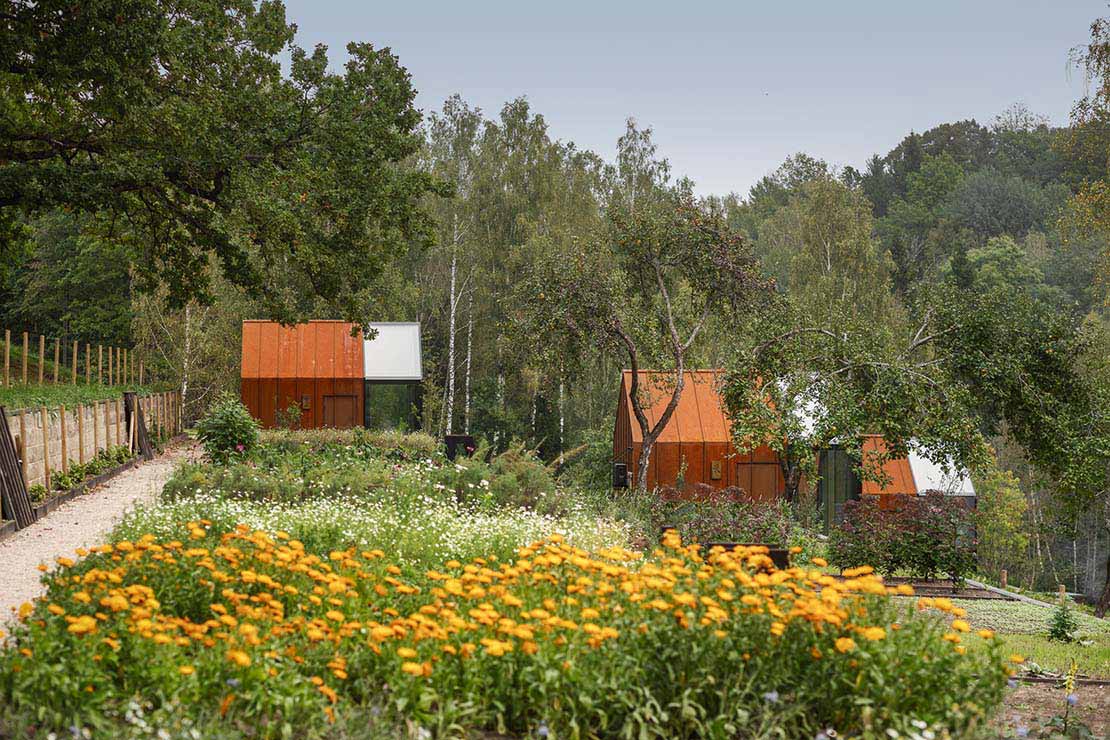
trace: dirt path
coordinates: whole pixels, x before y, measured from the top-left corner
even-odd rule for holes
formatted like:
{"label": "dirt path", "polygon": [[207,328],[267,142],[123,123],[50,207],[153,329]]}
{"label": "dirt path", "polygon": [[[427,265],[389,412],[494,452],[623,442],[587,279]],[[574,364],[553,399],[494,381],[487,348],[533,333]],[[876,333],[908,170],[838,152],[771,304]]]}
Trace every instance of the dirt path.
{"label": "dirt path", "polygon": [[154,500],[171,474],[177,462],[195,453],[191,443],[178,443],[160,457],[124,472],[92,492],[79,496],[0,544],[0,624],[4,623],[21,603],[32,599],[41,593],[39,563],[52,566],[55,558],[61,556],[73,557],[76,548],[98,544],[127,511],[139,503]]}

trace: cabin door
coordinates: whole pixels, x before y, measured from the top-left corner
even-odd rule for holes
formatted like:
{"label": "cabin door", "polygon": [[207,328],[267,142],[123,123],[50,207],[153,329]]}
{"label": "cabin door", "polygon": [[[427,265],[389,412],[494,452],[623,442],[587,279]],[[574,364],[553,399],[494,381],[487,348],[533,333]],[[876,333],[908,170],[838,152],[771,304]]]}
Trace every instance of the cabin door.
{"label": "cabin door", "polygon": [[324,395],[323,400],[324,427],[339,428],[343,429],[354,427],[357,407],[355,395]]}

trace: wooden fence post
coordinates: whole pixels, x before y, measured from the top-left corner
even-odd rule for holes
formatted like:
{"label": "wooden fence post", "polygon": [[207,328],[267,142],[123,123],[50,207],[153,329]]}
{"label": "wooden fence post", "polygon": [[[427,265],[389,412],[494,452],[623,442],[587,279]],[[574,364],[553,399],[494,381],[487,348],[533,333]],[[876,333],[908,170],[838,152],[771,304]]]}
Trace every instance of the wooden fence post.
{"label": "wooden fence post", "polygon": [[87,385],[91,384],[91,344],[86,342],[86,350],[85,369],[86,383]]}
{"label": "wooden fence post", "polygon": [[99,451],[99,423],[97,418],[100,404],[100,401],[94,401],[92,410],[91,418],[93,431],[93,457],[95,458]]}
{"label": "wooden fence post", "polygon": [[1002,569],[1000,572],[1000,587],[1005,590],[1007,588],[1007,584],[1008,574],[1006,569]]}
{"label": "wooden fence post", "polygon": [[139,407],[138,398],[133,406],[128,433],[129,434],[128,441],[129,450],[134,452],[136,448],[135,444],[137,432],[137,422]]}
{"label": "wooden fence post", "polygon": [[39,366],[38,381],[39,386],[43,385],[44,381],[45,343],[45,339],[44,335],[40,334],[38,364]]}
{"label": "wooden fence post", "polygon": [[79,454],[78,456],[79,464],[83,465],[85,462],[85,445],[84,422],[84,405],[78,404],[76,408],[78,427]]}
{"label": "wooden fence post", "polygon": [[56,386],[59,382],[59,374],[60,352],[60,339],[56,337],[54,348],[54,364],[53,381]]}
{"label": "wooden fence post", "polygon": [[122,445],[122,408],[120,399],[116,399],[115,404],[116,409],[115,426],[116,427],[115,431],[116,433],[115,438],[117,447]]}
{"label": "wooden fence post", "polygon": [[1066,602],[1067,596],[1066,587],[1063,583],[1058,585],[1059,603],[1062,604]]}
{"label": "wooden fence post", "polygon": [[51,491],[50,468],[50,463],[48,439],[48,410],[44,405],[41,409],[41,421],[45,486],[47,491]]}
{"label": "wooden fence post", "polygon": [[21,445],[21,471],[25,486],[28,486],[27,465],[27,446],[26,415],[25,410],[21,409],[19,418]]}
{"label": "wooden fence post", "polygon": [[75,339],[72,344],[72,356],[71,360],[72,364],[71,371],[71,383],[76,386],[77,382],[77,367],[78,343]]}
{"label": "wooden fence post", "polygon": [[5,350],[4,373],[4,383],[6,387],[10,387],[10,357],[11,335],[10,330],[5,330]]}
{"label": "wooden fence post", "polygon": [[97,379],[99,385],[103,385],[103,345],[98,345]]}
{"label": "wooden fence post", "polygon": [[139,366],[138,385],[142,386],[144,382],[144,363],[140,359]]}
{"label": "wooden fence post", "polygon": [[110,423],[110,410],[113,404],[109,401],[103,404],[104,410],[105,445],[106,448],[112,446],[111,424]]}
{"label": "wooden fence post", "polygon": [[60,438],[61,460],[61,468],[63,473],[68,472],[69,467],[68,460],[68,445],[66,427],[66,409],[64,405],[60,405]]}
{"label": "wooden fence post", "polygon": [[27,331],[23,331],[22,366],[22,382],[25,386],[27,383],[28,364],[29,342],[29,335]]}

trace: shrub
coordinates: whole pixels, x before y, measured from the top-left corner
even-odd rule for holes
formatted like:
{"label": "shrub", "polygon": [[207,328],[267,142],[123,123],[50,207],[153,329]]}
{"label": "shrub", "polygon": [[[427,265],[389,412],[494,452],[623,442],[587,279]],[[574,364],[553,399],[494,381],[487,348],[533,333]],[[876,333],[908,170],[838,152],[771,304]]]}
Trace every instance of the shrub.
{"label": "shrub", "polygon": [[889,576],[899,570],[906,570],[911,576],[930,579],[945,573],[958,586],[975,569],[975,544],[970,512],[955,498],[938,493],[930,493],[924,496],[898,497],[894,506],[884,509],[874,496],[846,503],[844,520],[830,532],[829,549],[832,562],[843,568],[865,565],[871,565]]}
{"label": "shrub", "polygon": [[1064,598],[1055,610],[1050,618],[1048,636],[1050,640],[1067,643],[1074,642],[1076,633],[1079,627],[1077,619],[1071,609],[1069,599]]}
{"label": "shrub", "polygon": [[197,437],[201,442],[209,459],[220,464],[226,464],[232,457],[249,452],[257,444],[259,437],[259,424],[237,397],[225,393],[216,399],[206,414],[196,425]]}
{"label": "shrub", "polygon": [[204,737],[230,734],[315,736],[363,708],[391,707],[405,736],[708,737],[886,737],[927,731],[939,737],[968,737],[984,728],[1002,696],[1010,668],[991,636],[967,647],[932,608],[962,614],[942,599],[914,605],[892,600],[879,580],[863,571],[834,589],[808,568],[767,574],[768,559],[757,550],[705,553],[668,538],[659,552],[645,556],[618,548],[579,550],[555,536],[520,549],[511,563],[487,557],[443,563],[433,570],[400,568],[384,551],[350,547],[317,553],[286,534],[239,527],[225,532],[195,520],[159,536],[116,542],[47,575],[48,598],[26,609],[0,653],[0,708],[11,731],[114,734],[138,690],[151,704],[149,716],[163,717],[183,707],[204,723]]}

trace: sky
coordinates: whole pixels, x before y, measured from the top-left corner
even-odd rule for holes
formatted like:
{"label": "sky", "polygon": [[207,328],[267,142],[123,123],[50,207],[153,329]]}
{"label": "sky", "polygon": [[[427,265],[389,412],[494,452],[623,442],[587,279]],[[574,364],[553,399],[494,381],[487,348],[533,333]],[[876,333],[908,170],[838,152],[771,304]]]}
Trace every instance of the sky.
{"label": "sky", "polygon": [[364,2],[357,0],[286,0],[288,20],[298,26],[298,45],[327,44],[336,69],[344,62],[346,42],[354,40],[390,47],[412,75],[419,108],[430,112],[455,92],[493,118],[505,102],[522,95],[547,121],[551,135],[612,159],[627,117],[652,128],[661,153],[670,160],[674,174],[692,177],[700,194],[746,193],[753,184],[793,153],[803,151],[835,164],[861,167],[873,153],[885,154],[912,130],[922,131],[940,123],[973,118],[986,125],[1011,104],[1020,103],[1056,124],[1066,124],[1071,107],[1084,90],[1083,73],[1069,65],[1069,50],[1087,41],[1092,20],[1110,14],[1107,0],[934,0],[928,3],[895,0],[672,2],[609,0],[546,2],[486,0]]}

